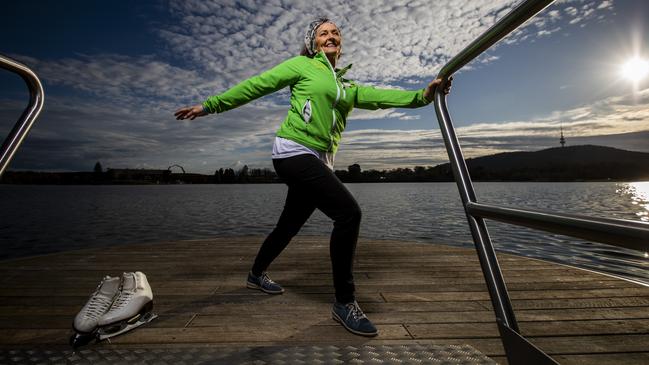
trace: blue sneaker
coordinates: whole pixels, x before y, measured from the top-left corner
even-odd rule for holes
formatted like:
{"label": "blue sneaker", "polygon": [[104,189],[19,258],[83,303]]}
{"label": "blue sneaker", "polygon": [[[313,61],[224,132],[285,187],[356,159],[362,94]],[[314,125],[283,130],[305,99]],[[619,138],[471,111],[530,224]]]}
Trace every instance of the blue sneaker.
{"label": "blue sneaker", "polygon": [[365,315],[360,308],[357,302],[355,300],[354,302],[343,304],[336,302],[333,304],[332,315],[333,319],[342,324],[350,332],[358,335],[372,337],[377,335],[378,333],[377,329]]}
{"label": "blue sneaker", "polygon": [[254,289],[258,289],[266,293],[271,294],[281,294],[285,291],[280,285],[271,280],[264,271],[261,276],[257,277],[251,272],[249,272],[247,280],[247,288]]}

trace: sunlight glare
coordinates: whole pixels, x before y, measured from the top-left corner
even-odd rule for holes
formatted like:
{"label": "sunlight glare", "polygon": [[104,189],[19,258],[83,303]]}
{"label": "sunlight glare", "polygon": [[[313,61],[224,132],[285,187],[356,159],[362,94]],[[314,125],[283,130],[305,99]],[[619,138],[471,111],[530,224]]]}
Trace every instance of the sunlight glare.
{"label": "sunlight glare", "polygon": [[622,76],[627,79],[631,81],[637,82],[641,80],[649,74],[649,61],[642,59],[638,57],[635,57],[625,62],[621,67],[620,71]]}
{"label": "sunlight glare", "polygon": [[649,222],[649,182],[635,182],[629,183],[632,193],[632,199],[634,203],[637,203],[641,209],[636,214],[642,222]]}

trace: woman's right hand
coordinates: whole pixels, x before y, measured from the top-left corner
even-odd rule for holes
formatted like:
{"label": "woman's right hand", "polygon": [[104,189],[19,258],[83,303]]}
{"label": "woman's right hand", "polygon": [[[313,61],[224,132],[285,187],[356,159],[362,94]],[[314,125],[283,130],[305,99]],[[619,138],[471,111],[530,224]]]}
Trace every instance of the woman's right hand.
{"label": "woman's right hand", "polygon": [[181,120],[188,119],[193,120],[197,117],[204,116],[208,114],[204,109],[202,105],[198,104],[193,106],[181,108],[175,111],[174,115],[177,120]]}

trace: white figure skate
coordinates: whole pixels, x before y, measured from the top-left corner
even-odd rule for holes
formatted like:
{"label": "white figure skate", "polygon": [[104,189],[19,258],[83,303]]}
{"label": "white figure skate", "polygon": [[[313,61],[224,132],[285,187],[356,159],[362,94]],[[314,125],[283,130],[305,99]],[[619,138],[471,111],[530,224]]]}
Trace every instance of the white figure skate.
{"label": "white figure skate", "polygon": [[144,273],[139,272],[134,272],[124,273],[122,277],[122,285],[121,290],[109,310],[100,317],[97,324],[99,328],[97,332],[99,340],[102,340],[116,336],[140,326],[149,322],[158,317],[152,312],[153,306],[153,296],[151,288]]}
{"label": "white figure skate", "polygon": [[70,344],[75,348],[86,344],[95,339],[99,320],[109,309],[119,293],[121,278],[107,276],[102,279],[95,291],[84,306],[76,316],[73,322],[73,328],[75,332],[70,339]]}

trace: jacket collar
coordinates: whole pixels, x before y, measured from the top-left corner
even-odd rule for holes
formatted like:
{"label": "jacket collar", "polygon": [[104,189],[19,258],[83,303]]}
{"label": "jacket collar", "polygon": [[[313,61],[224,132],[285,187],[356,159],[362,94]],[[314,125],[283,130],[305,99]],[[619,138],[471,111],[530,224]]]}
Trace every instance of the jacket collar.
{"label": "jacket collar", "polygon": [[352,64],[348,64],[347,66],[341,69],[336,69],[336,74],[338,78],[341,78],[350,68],[351,70]]}
{"label": "jacket collar", "polygon": [[[323,63],[329,68],[331,67],[330,63],[325,54],[323,51],[319,51],[314,57],[314,58]],[[352,64],[350,64],[345,67],[341,69],[336,68],[335,70],[337,78],[339,78],[343,76],[352,66]]]}

